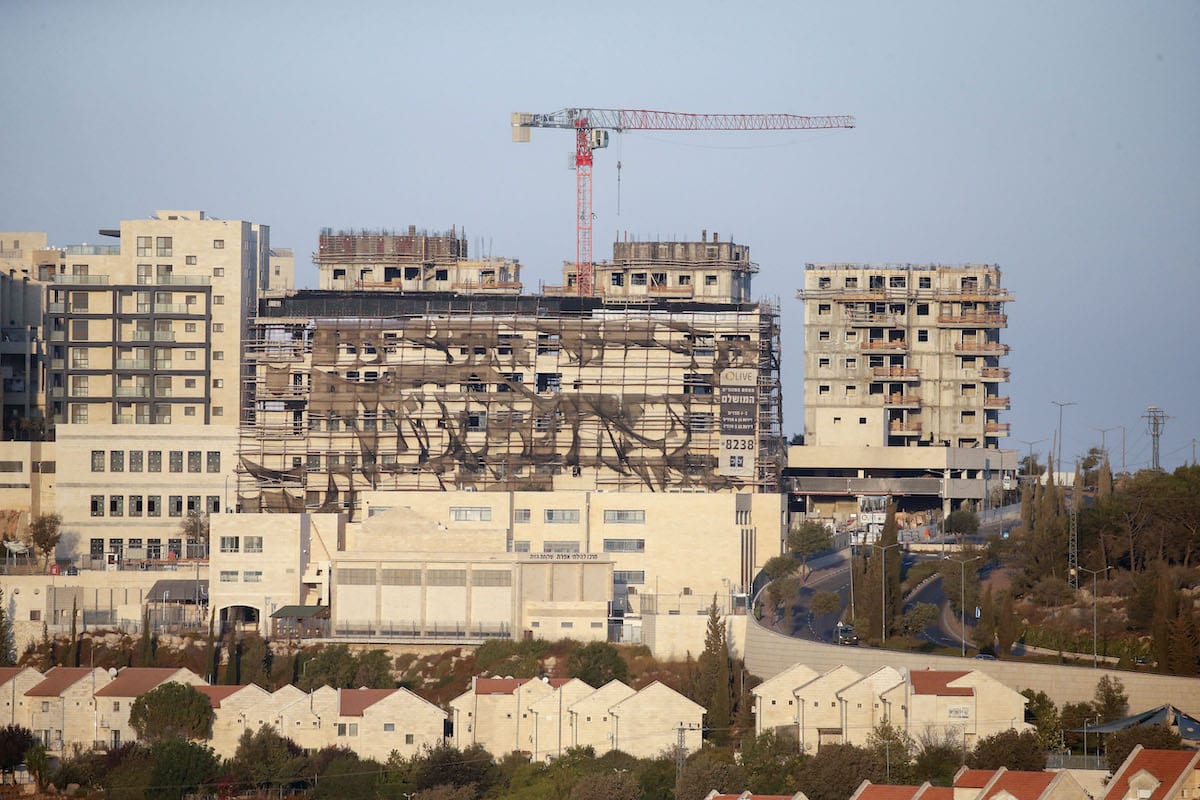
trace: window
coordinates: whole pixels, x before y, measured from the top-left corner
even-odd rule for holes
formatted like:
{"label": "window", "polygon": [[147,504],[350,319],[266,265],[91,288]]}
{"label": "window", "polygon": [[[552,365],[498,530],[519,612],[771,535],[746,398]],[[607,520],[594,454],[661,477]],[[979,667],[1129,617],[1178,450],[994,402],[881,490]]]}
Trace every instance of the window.
{"label": "window", "polygon": [[200,502],[202,497],[189,495],[187,498],[187,505],[186,509],[189,516],[199,513],[201,507]]}
{"label": "window", "polygon": [[490,522],[492,518],[492,509],[489,507],[450,507],[450,520],[457,522]]}
{"label": "window", "polygon": [[580,543],[577,541],[553,540],[548,540],[543,543],[543,553],[580,553]]}
{"label": "window", "polygon": [[236,553],[240,552],[240,537],[236,536],[221,536],[219,541],[220,553]]}
{"label": "window", "polygon": [[183,501],[182,496],[176,496],[169,496],[168,509],[169,516],[174,517],[181,517],[183,514]]}
{"label": "window", "polygon": [[931,277],[918,277],[918,288],[923,289],[927,289],[931,288]]}
{"label": "window", "polygon": [[395,728],[395,724],[386,722],[383,725],[383,732],[394,732]]}
{"label": "window", "polygon": [[539,393],[559,391],[561,386],[561,373],[536,373],[536,378],[537,384],[536,389]]}
{"label": "window", "polygon": [[831,359],[828,357],[820,357],[818,360],[818,368],[827,368],[831,366]]}
{"label": "window", "polygon": [[826,342],[831,341],[831,332],[826,330],[818,331],[818,341]]}
{"label": "window", "polygon": [[249,553],[261,554],[263,551],[263,536],[245,536],[243,540],[244,552]]}
{"label": "window", "polygon": [[225,243],[223,239],[214,239],[213,242],[213,249],[224,249]]}
{"label": "window", "polygon": [[907,287],[906,277],[902,276],[889,276],[889,288],[902,289]]}
{"label": "window", "polygon": [[917,342],[929,342],[929,331],[926,329],[918,329],[917,334]]}
{"label": "window", "polygon": [[929,303],[919,303],[916,307],[918,317],[919,316],[929,316]]}
{"label": "window", "polygon": [[169,471],[173,473],[178,473],[183,472],[183,451],[170,451],[169,456]]}
{"label": "window", "polygon": [[411,745],[415,743],[414,734],[405,734],[405,745]]}
{"label": "window", "polygon": [[605,510],[603,518],[606,524],[645,524],[645,510]]}
{"label": "window", "polygon": [[645,551],[645,539],[603,539],[603,548],[604,552],[622,552],[641,553]]}
{"label": "window", "polygon": [[71,422],[74,424],[86,424],[88,421],[88,406],[84,404],[71,404]]}
{"label": "window", "polygon": [[531,510],[527,508],[514,510],[514,523],[529,523],[531,520]]}
{"label": "window", "polygon": [[71,339],[74,341],[86,341],[88,338],[88,320],[75,320],[71,322]]}
{"label": "window", "polygon": [[707,274],[704,278],[704,286],[716,286],[718,282],[717,275],[713,274]]}
{"label": "window", "polygon": [[153,538],[147,540],[147,548],[146,555],[148,559],[157,560],[162,557],[161,539]]}
{"label": "window", "polygon": [[92,495],[90,501],[90,513],[92,517],[104,517],[104,495]]}
{"label": "window", "polygon": [[845,334],[845,342],[854,342],[858,340],[858,331],[847,331]]}
{"label": "window", "polygon": [[129,499],[129,516],[134,517],[142,517],[144,508],[142,495],[131,495]]}
{"label": "window", "polygon": [[206,455],[206,471],[210,473],[216,473],[220,472],[221,455],[219,451],[208,451]]}
{"label": "window", "polygon": [[826,384],[822,384],[818,386],[818,394],[823,396],[825,395],[829,395],[831,391],[830,385]]}
{"label": "window", "polygon": [[847,396],[853,396],[857,394],[857,386],[852,384],[845,386],[844,394]]}
{"label": "window", "polygon": [[213,305],[223,305],[225,302],[225,297],[222,295],[213,295]]}
{"label": "window", "polygon": [[242,577],[244,582],[251,583],[261,582],[263,574],[261,570],[247,570],[243,572]]}
{"label": "window", "polygon": [[152,251],[153,245],[152,237],[148,236],[138,236],[136,240],[137,248],[137,255],[141,257],[147,257],[153,255]]}
{"label": "window", "polygon": [[194,378],[184,378],[184,389],[195,389],[197,386],[197,380]]}
{"label": "window", "polygon": [[161,517],[161,496],[152,495],[147,497],[147,516],[152,517]]}
{"label": "window", "polygon": [[213,322],[212,329],[213,333],[224,333],[224,324],[219,322]]}
{"label": "window", "polygon": [[110,451],[109,457],[110,465],[110,471],[115,472],[124,472],[124,451],[120,450]]}
{"label": "window", "polygon": [[185,257],[185,263],[188,265],[197,265],[197,257],[193,255],[190,255]]}
{"label": "window", "polygon": [[156,238],[156,255],[169,257],[173,255],[173,242],[172,237],[160,237],[162,236]]}
{"label": "window", "polygon": [[831,277],[819,277],[818,280],[818,289],[826,289],[831,288]]}
{"label": "window", "polygon": [[569,629],[573,628],[573,621],[562,621],[561,624],[561,628],[565,629]]}
{"label": "window", "polygon": [[645,572],[641,570],[614,570],[613,575],[613,584],[636,585],[641,585],[645,583]]}
{"label": "window", "polygon": [[115,495],[109,497],[109,515],[113,517],[124,516],[124,497],[119,495]]}
{"label": "window", "polygon": [[162,472],[162,451],[153,451],[148,451],[148,472]]}
{"label": "window", "polygon": [[223,388],[223,379],[213,379],[212,383],[212,387],[215,389]]}
{"label": "window", "polygon": [[831,315],[831,304],[823,303],[818,304],[818,315]]}
{"label": "window", "polygon": [[184,360],[188,361],[192,361],[196,360],[196,351],[189,350],[184,352]]}
{"label": "window", "polygon": [[567,524],[578,523],[580,519],[580,512],[576,509],[546,509],[544,513],[544,519],[545,523],[554,524]]}
{"label": "window", "polygon": [[213,267],[212,273],[214,277],[224,277],[224,267]]}
{"label": "window", "polygon": [[638,272],[636,273],[632,273],[631,278],[631,285],[638,286],[645,286],[647,281],[646,273],[642,272]]}
{"label": "window", "polygon": [[190,473],[197,473],[201,472],[201,451],[188,451],[187,458],[187,471]]}
{"label": "window", "polygon": [[197,333],[197,323],[191,322],[184,322],[184,329],[185,333]]}
{"label": "window", "polygon": [[219,578],[220,582],[227,583],[237,582],[238,576],[238,572],[235,570],[221,570]]}
{"label": "window", "polygon": [[857,359],[853,357],[845,358],[845,369],[857,369]]}
{"label": "window", "polygon": [[91,453],[91,472],[105,472],[105,451],[101,450],[93,450]]}
{"label": "window", "polygon": [[213,361],[220,361],[224,359],[223,351],[213,351],[212,355]]}

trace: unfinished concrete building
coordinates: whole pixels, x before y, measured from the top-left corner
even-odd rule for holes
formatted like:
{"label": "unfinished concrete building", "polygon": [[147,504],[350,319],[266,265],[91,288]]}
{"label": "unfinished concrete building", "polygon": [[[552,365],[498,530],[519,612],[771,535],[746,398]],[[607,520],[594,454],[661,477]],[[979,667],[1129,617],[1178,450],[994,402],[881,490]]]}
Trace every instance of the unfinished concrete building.
{"label": "unfinished concrete building", "polygon": [[420,292],[450,292],[460,294],[520,294],[520,263],[516,259],[498,258],[468,259],[468,240],[454,228],[447,232],[428,232],[410,225],[406,233],[379,230],[359,231],[323,229],[320,235],[318,251],[312,257],[318,268],[320,290],[352,290]]}
{"label": "unfinished concrete building", "polygon": [[890,496],[900,500],[902,508],[940,507],[943,513],[967,499],[986,507],[993,490],[1001,490],[1016,465],[1015,452],[998,450],[1010,427],[999,418],[1011,401],[1000,391],[1010,372],[1000,362],[1010,349],[999,338],[1008,321],[1003,306],[1012,300],[997,266],[811,264],[806,267],[804,288],[797,295],[805,304],[804,446],[789,449],[788,485],[794,498],[803,498],[810,514],[843,517],[862,510],[864,501]]}
{"label": "unfinished concrete building", "polygon": [[[778,307],[766,303],[644,299],[634,302],[607,302],[598,298],[466,295],[409,292],[306,292],[264,300],[247,345],[254,403],[245,413],[238,501],[244,511],[355,510],[362,490],[443,490],[778,491],[782,459]],[[704,281],[712,266],[695,265],[692,278]]]}

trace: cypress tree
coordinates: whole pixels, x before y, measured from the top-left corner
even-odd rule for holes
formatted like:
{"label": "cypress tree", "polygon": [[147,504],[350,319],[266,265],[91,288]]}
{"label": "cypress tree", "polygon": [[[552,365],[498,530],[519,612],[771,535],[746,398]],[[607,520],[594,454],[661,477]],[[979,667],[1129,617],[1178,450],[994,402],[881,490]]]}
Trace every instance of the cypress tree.
{"label": "cypress tree", "polygon": [[879,544],[881,548],[889,548],[882,552],[881,566],[887,568],[884,578],[887,587],[885,603],[887,616],[885,623],[889,634],[894,627],[894,622],[900,615],[902,607],[901,584],[901,568],[903,558],[900,547],[891,547],[898,544],[898,526],[896,518],[896,503],[889,502],[886,516]]}
{"label": "cypress tree", "polygon": [[236,630],[231,628],[225,645],[226,655],[226,667],[221,683],[225,685],[237,685],[239,681],[241,650],[241,646],[236,637]]}
{"label": "cypress tree", "polygon": [[700,656],[698,674],[700,702],[707,710],[706,719],[711,741],[719,745],[726,742],[731,719],[730,671],[724,619],[720,616],[715,594],[710,609],[704,650]]}
{"label": "cypress tree", "polygon": [[1180,597],[1172,579],[1171,569],[1164,563],[1158,562],[1158,576],[1151,627],[1151,636],[1156,658],[1160,667],[1166,667],[1170,660],[1170,652],[1172,644],[1172,627],[1180,612]]}
{"label": "cypress tree", "polygon": [[14,634],[11,618],[7,611],[8,607],[5,601],[4,587],[0,587],[0,666],[12,666],[16,664],[16,652]]}
{"label": "cypress tree", "polygon": [[1111,497],[1113,493],[1113,477],[1110,464],[1106,456],[1100,467],[1097,482],[1097,499],[1103,500]]}
{"label": "cypress tree", "polygon": [[73,598],[70,637],[70,648],[68,652],[67,661],[67,666],[80,667],[80,643],[78,635],[77,624],[78,609],[77,604],[77,598]]}
{"label": "cypress tree", "polygon": [[150,627],[150,612],[147,606],[143,611],[143,617],[137,652],[135,659],[135,666],[142,667],[147,667],[152,665],[153,661],[153,656]]}
{"label": "cypress tree", "polygon": [[210,617],[206,645],[204,668],[206,672],[205,676],[205,680],[209,682],[215,682],[216,676],[216,653],[214,633],[215,609],[210,610]]}
{"label": "cypress tree", "polygon": [[975,644],[979,649],[993,648],[997,624],[998,610],[994,599],[992,587],[988,585],[985,590],[979,604],[981,614],[975,626],[974,639]]}

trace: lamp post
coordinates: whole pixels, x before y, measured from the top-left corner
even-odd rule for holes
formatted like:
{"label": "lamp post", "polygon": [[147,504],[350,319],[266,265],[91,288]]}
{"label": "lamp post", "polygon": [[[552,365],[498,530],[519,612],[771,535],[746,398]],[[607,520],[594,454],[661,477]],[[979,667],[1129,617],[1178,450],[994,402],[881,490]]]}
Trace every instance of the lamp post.
{"label": "lamp post", "polygon": [[979,559],[979,556],[974,556],[968,559],[956,559],[949,556],[943,556],[944,560],[960,564],[960,632],[961,654],[964,659],[966,654],[965,627],[965,565]]}
{"label": "lamp post", "polygon": [[1062,430],[1063,408],[1067,406],[1078,404],[1073,401],[1050,401],[1059,407],[1059,413],[1057,437],[1057,457],[1056,466],[1061,470],[1062,450]]}
{"label": "lamp post", "polygon": [[1021,444],[1025,444],[1028,448],[1028,457],[1026,467],[1026,481],[1028,482],[1032,477],[1032,468],[1034,463],[1033,452],[1033,446],[1046,441],[1045,438],[1035,440],[1018,440]]}
{"label": "lamp post", "polygon": [[881,585],[881,648],[886,646],[886,639],[888,623],[886,615],[886,588],[887,584],[886,561],[886,551],[891,548],[900,546],[901,542],[898,541],[888,545],[881,545],[875,542],[871,542],[871,547],[881,550],[881,569],[880,573]]}
{"label": "lamp post", "polygon": [[1093,608],[1093,667],[1098,669],[1098,650],[1097,646],[1098,632],[1097,603],[1097,578],[1098,574],[1106,574],[1112,567],[1107,565],[1102,569],[1098,569],[1094,570],[1083,567],[1076,567],[1080,571],[1090,573],[1093,578],[1092,604]]}

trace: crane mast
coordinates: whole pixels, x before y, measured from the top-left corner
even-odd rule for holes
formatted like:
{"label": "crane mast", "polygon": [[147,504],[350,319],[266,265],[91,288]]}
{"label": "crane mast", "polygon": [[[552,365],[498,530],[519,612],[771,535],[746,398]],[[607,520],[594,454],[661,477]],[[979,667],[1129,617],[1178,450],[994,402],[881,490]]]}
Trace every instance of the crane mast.
{"label": "crane mast", "polygon": [[801,130],[853,128],[856,122],[852,116],[805,116],[786,114],[699,114],[645,110],[567,108],[547,114],[513,113],[512,118],[513,142],[529,142],[532,128],[566,129],[575,131],[576,213],[576,288],[578,296],[593,296],[594,290],[592,183],[593,151],[608,146],[609,131],[642,130],[719,131],[768,130]]}

